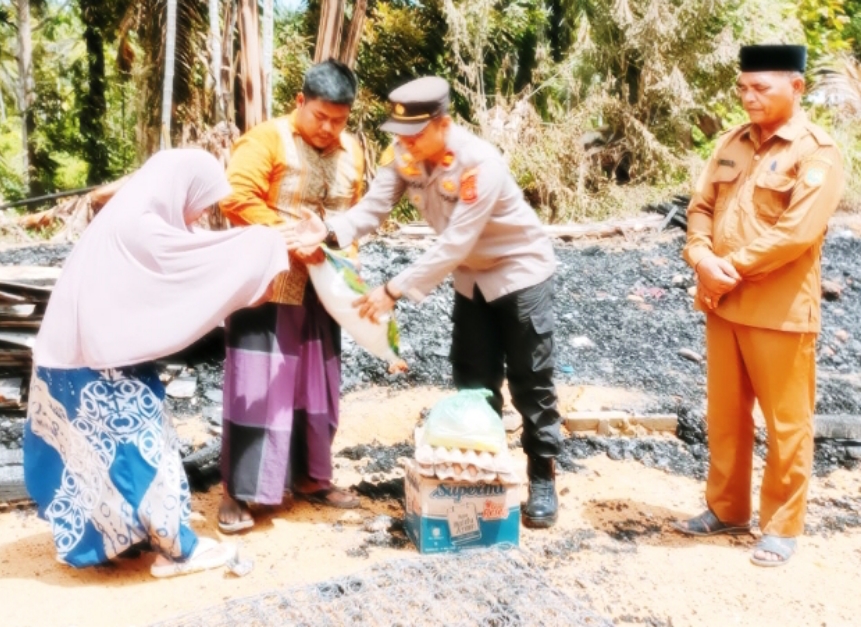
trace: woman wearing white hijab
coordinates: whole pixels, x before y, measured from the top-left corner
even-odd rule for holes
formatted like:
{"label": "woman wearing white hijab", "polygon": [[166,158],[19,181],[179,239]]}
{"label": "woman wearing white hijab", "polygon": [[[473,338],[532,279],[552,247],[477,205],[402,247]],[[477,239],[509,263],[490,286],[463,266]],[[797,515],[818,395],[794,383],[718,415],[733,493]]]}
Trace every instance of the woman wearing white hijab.
{"label": "woman wearing white hijab", "polygon": [[221,232],[193,231],[191,226],[205,210],[231,192],[222,168],[215,158],[201,150],[170,150],[157,153],[126,183],[89,226],[68,259],[53,292],[34,349],[34,368],[24,440],[24,460],[26,485],[41,514],[51,525],[59,561],[78,567],[102,563],[147,541],[159,555],[150,570],[155,577],[170,576],[224,565],[235,557],[235,546],[196,536],[189,526],[190,499],[175,432],[163,409],[164,390],[151,362],[175,352],[203,336],[233,311],[261,302],[274,276],[288,268],[286,248],[279,232],[258,226]]}

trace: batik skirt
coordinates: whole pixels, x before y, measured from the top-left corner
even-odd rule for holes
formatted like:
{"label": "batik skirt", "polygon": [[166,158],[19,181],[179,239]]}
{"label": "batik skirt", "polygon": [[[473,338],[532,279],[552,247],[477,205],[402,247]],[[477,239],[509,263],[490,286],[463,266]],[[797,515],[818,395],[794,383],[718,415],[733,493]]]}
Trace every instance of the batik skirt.
{"label": "batik skirt", "polygon": [[36,367],[32,379],[24,438],[24,467],[27,490],[38,506],[39,515],[50,523],[58,559],[77,568],[102,563],[137,545],[149,543],[153,549],[175,560],[189,557],[198,541],[189,526],[190,502],[189,488],[179,452],[179,440],[163,409],[164,389],[152,364],[100,371],[85,368],[67,369]]}
{"label": "batik skirt", "polygon": [[321,304],[309,282],[302,306],[270,303],[234,313],[226,323],[227,344],[224,381],[222,475],[231,496],[240,500],[264,504],[280,504],[286,489],[290,489],[297,480],[308,480],[321,489],[329,488],[332,477],[331,445],[338,423],[340,376],[340,329]]}

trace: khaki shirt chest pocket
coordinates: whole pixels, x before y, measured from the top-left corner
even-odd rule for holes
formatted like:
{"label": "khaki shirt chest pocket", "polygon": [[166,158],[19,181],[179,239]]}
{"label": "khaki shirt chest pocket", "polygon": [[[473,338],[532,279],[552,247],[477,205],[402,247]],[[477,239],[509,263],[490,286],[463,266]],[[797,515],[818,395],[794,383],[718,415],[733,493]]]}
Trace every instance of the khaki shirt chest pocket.
{"label": "khaki shirt chest pocket", "polygon": [[789,205],[796,180],[784,174],[773,172],[764,172],[756,180],[753,193],[753,201],[754,209],[758,218],[769,225],[775,224]]}
{"label": "khaki shirt chest pocket", "polygon": [[736,183],[739,177],[739,169],[719,168],[715,173],[711,181],[714,186],[715,191],[714,214],[720,213],[726,209],[729,201],[733,194]]}

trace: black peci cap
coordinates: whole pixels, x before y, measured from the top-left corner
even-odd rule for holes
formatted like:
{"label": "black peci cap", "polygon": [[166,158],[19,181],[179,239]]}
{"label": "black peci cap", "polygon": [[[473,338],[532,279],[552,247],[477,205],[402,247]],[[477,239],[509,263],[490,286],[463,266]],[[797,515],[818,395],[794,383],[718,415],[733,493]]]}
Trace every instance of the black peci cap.
{"label": "black peci cap", "polygon": [[408,136],[417,134],[423,130],[431,120],[447,113],[449,102],[449,83],[440,77],[423,77],[409,82],[394,90],[389,95],[389,99],[392,104],[392,111],[387,121],[381,126],[381,130],[398,135]]}
{"label": "black peci cap", "polygon": [[786,71],[795,71],[803,73],[806,69],[807,47],[802,45],[751,45],[741,47],[739,56],[741,72]]}

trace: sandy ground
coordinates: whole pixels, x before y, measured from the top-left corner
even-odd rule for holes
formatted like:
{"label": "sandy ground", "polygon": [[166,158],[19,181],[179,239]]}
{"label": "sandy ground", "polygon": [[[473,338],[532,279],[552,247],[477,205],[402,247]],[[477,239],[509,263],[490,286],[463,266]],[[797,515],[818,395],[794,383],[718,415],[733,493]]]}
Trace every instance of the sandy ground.
{"label": "sandy ground", "polygon": [[[551,531],[523,530],[520,546],[538,559],[555,585],[619,624],[675,625],[846,626],[861,624],[859,577],[861,570],[861,530],[802,538],[800,551],[786,568],[766,569],[751,566],[747,557],[755,537],[690,540],[671,532],[667,522],[702,510],[702,483],[643,467],[636,462],[614,462],[603,456],[586,460],[580,472],[559,475],[558,486],[562,494],[559,524]],[[346,575],[378,562],[417,555],[411,543],[400,549],[367,546],[367,557],[350,557],[347,552],[362,547],[367,536],[361,522],[381,514],[403,516],[398,502],[362,499],[362,509],[344,512],[298,502],[288,509],[261,515],[255,528],[241,537],[243,555],[254,558],[255,570],[242,579],[219,570],[159,581],[148,576],[152,555],[79,571],[55,562],[49,527],[29,509],[0,513],[0,624],[11,626],[140,626],[265,591]],[[420,411],[448,392],[429,388],[398,392],[377,388],[352,393],[344,397],[342,423],[334,449],[375,440],[386,445],[409,440]],[[861,490],[861,472],[838,471],[812,483],[811,497],[857,496]],[[571,409],[600,409],[625,391],[579,387],[560,390],[563,405]],[[216,516],[219,488],[193,495],[193,527],[203,535],[217,535]],[[351,485],[363,478],[356,468],[364,464],[336,457],[336,479],[340,485]]]}

